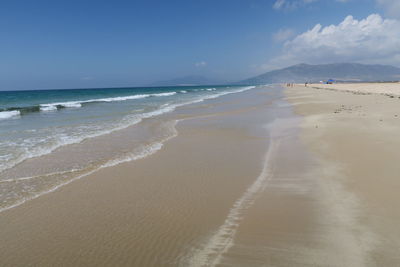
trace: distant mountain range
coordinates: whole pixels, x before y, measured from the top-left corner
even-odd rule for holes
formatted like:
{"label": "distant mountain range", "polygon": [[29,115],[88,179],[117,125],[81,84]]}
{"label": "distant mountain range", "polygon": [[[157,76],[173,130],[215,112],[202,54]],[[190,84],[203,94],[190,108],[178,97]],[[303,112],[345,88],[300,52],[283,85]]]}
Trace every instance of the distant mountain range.
{"label": "distant mountain range", "polygon": [[318,65],[300,64],[277,70],[272,71],[238,82],[238,84],[264,84],[271,83],[294,82],[302,83],[305,82],[317,82],[324,80],[333,79],[339,81],[351,81],[355,82],[360,81],[396,81],[400,80],[400,68],[384,65],[371,65],[352,63],[340,63],[336,64],[328,64]]}
{"label": "distant mountain range", "polygon": [[201,76],[191,75],[193,76],[186,76],[173,79],[169,80],[160,81],[150,84],[150,86],[187,86],[206,85],[214,85],[221,84],[221,82],[216,80],[211,79]]}
{"label": "distant mountain range", "polygon": [[[241,81],[234,83],[235,84],[259,84],[278,83],[293,82],[300,83],[325,81],[331,79],[338,81],[356,82],[369,81],[400,81],[400,68],[387,65],[372,65],[353,63],[337,63],[335,64],[324,64],[318,65],[300,64],[272,71]],[[185,86],[208,85],[214,85],[223,84],[223,82],[211,79],[201,76],[191,75],[168,80],[160,81],[147,85],[150,86]]]}

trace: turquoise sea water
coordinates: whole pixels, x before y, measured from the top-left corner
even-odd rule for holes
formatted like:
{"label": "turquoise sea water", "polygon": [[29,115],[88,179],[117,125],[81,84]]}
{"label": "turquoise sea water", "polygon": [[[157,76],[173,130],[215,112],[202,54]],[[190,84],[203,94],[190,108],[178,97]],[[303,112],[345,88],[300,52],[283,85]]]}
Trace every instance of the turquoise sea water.
{"label": "turquoise sea water", "polygon": [[[117,158],[121,161],[121,153],[129,153],[128,161],[149,153],[157,148],[171,134],[171,125],[163,124],[158,125],[157,131],[152,130],[151,135],[140,128],[144,119],[153,118],[172,111],[177,107],[213,98],[254,88],[249,86],[192,86],[188,87],[117,88],[25,91],[0,92],[0,211],[16,205],[57,187],[104,164],[112,165]],[[121,142],[113,142],[112,146],[104,146],[105,141],[94,143],[98,139],[123,130],[135,125],[138,129],[125,135],[120,134],[118,138]],[[140,140],[148,146],[129,146],[136,140],[138,144]],[[138,138],[140,132],[148,139]],[[75,155],[77,150],[81,150],[80,154]]]}

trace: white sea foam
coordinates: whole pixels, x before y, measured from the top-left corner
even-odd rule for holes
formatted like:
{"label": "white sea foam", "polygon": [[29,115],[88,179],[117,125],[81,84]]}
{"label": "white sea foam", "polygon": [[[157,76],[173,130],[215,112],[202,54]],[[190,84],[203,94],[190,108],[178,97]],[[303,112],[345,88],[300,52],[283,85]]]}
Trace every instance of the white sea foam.
{"label": "white sea foam", "polygon": [[122,101],[129,100],[140,99],[145,98],[150,96],[152,95],[146,94],[139,94],[141,95],[137,95],[125,96],[109,98],[95,99],[84,101],[84,103],[97,102],[107,102]]}
{"label": "white sea foam", "polygon": [[176,92],[167,92],[169,93],[164,93],[152,94],[149,96],[171,96],[176,94]]}
{"label": "white sea foam", "polygon": [[[102,128],[98,131],[94,133],[70,136],[65,134],[61,134],[53,140],[52,145],[36,147],[31,150],[27,150],[17,158],[0,164],[0,172],[8,169],[30,158],[39,157],[48,154],[61,147],[67,145],[79,143],[87,139],[96,137],[111,133],[115,131],[121,130],[141,122],[144,118],[145,119],[171,112],[178,107],[201,102],[205,100],[217,98],[224,95],[243,92],[255,88],[255,86],[248,86],[235,90],[225,91],[223,92],[200,96],[200,98],[176,104],[164,104],[158,109],[150,112],[139,114],[129,115],[125,117],[115,127],[115,125],[111,128]],[[150,96],[170,96],[176,94],[176,92],[171,92],[167,93],[153,94]],[[78,102],[65,102],[63,103],[55,103],[52,105],[59,104],[66,104],[71,106]],[[93,102],[95,100],[89,100]]]}
{"label": "white sea foam", "polygon": [[41,105],[40,108],[41,111],[56,111],[57,109],[56,105]]}
{"label": "white sea foam", "polygon": [[67,145],[79,143],[87,139],[96,137],[111,133],[116,131],[121,130],[139,123],[144,119],[150,118],[156,116],[169,112],[173,111],[176,107],[181,106],[178,104],[176,105],[168,105],[156,110],[149,112],[140,114],[130,115],[126,116],[118,125],[111,128],[105,128],[93,133],[88,134],[76,135],[72,136],[64,134],[59,134],[56,138],[51,145],[45,146],[40,146],[36,147],[30,151],[28,150],[17,158],[13,160],[6,162],[0,163],[0,172],[13,167],[18,164],[30,158],[39,157],[48,154],[61,147]]}
{"label": "white sea foam", "polygon": [[82,102],[70,102],[68,103],[63,103],[62,106],[69,108],[80,108],[82,106]]}
{"label": "white sea foam", "polygon": [[144,94],[115,97],[105,98],[93,99],[78,101],[59,102],[57,103],[40,104],[40,110],[43,111],[48,111],[57,110],[57,106],[60,106],[66,108],[79,108],[83,105],[81,104],[100,102],[110,102],[123,101],[130,100],[141,99],[149,97],[156,97],[171,96],[176,94],[176,92],[169,92],[165,93],[145,94]]}
{"label": "white sea foam", "polygon": [[186,90],[182,90],[179,92],[183,93],[187,93],[187,91]]}
{"label": "white sea foam", "polygon": [[7,119],[15,117],[20,115],[20,111],[15,110],[13,111],[4,111],[0,112],[0,120],[3,119]]}
{"label": "white sea foam", "polygon": [[243,87],[240,89],[228,91],[225,91],[223,92],[210,95],[207,96],[202,99],[201,101],[208,99],[218,98],[218,97],[229,94],[236,93],[244,92],[245,91],[256,88],[256,86],[245,86],[247,87]]}
{"label": "white sea foam", "polygon": [[[57,185],[50,189],[46,191],[40,192],[28,197],[24,198],[17,202],[11,205],[6,207],[0,208],[0,212],[16,207],[28,201],[39,197],[42,195],[53,192],[65,185],[94,173],[99,170],[104,168],[111,167],[124,163],[137,160],[142,159],[155,153],[160,150],[165,142],[177,136],[178,134],[175,127],[179,120],[174,120],[170,128],[171,132],[169,136],[158,142],[148,145],[142,147],[136,151],[126,154],[118,158],[110,160],[97,168],[75,177],[67,181]],[[38,178],[43,176],[34,176],[32,177],[24,177],[15,179],[11,179],[0,181],[3,182],[13,182],[23,180],[28,180]],[[57,174],[58,173],[53,173],[44,176],[46,176]],[[72,170],[69,172],[77,171],[79,170]],[[59,174],[67,173],[63,172]]]}
{"label": "white sea foam", "polygon": [[40,106],[40,110],[43,111],[50,111],[57,110],[57,106],[60,106],[66,108],[79,108],[83,105],[80,104],[83,102],[76,101],[72,101],[70,102],[64,102],[45,104],[41,104]]}
{"label": "white sea foam", "polygon": [[[37,146],[30,150],[27,150],[16,158],[8,162],[4,162],[0,164],[0,173],[3,171],[13,167],[18,164],[28,159],[43,156],[52,152],[60,147],[72,144],[76,144],[81,142],[87,139],[96,137],[111,133],[115,131],[123,129],[136,124],[140,122],[142,118],[136,116],[132,116],[126,119],[116,127],[109,129],[105,128],[93,133],[88,134],[76,135],[71,136],[66,134],[61,133],[54,137],[50,145],[44,146]],[[144,113],[144,116],[149,116],[149,113]],[[36,143],[44,143],[39,141]],[[26,142],[29,143],[29,141]]]}
{"label": "white sea foam", "polygon": [[[167,104],[163,105],[158,109],[150,112],[125,116],[117,125],[117,126],[110,129],[102,129],[93,133],[82,135],[76,135],[70,136],[62,133],[58,138],[57,141],[46,147],[36,147],[33,151],[29,151],[12,162],[8,161],[6,165],[0,166],[0,172],[12,167],[26,159],[41,156],[47,154],[62,146],[81,142],[86,139],[106,134],[129,127],[130,126],[138,123],[144,119],[160,115],[174,110],[178,107],[195,103],[201,102],[207,99],[212,99],[224,95],[242,92],[254,88],[254,86],[247,87],[243,87],[237,90],[227,91],[200,96],[200,98],[195,99],[185,102],[173,104]],[[135,153],[127,154],[121,158],[111,160],[100,167],[103,168],[116,165],[125,162],[145,157],[154,153],[161,148],[163,143],[177,134],[174,127],[174,133],[169,137],[159,143],[156,143],[142,149],[140,153],[136,151]],[[97,170],[94,170],[78,176],[45,192],[41,192],[27,198],[23,199],[12,205],[0,209],[0,212],[7,209],[17,206],[29,200],[40,196],[41,195],[55,190],[63,185],[88,175]],[[35,179],[32,177],[22,177],[21,180],[30,179]],[[167,96],[163,92],[163,96]],[[155,95],[160,97],[160,94]],[[170,92],[168,95],[172,95]]]}

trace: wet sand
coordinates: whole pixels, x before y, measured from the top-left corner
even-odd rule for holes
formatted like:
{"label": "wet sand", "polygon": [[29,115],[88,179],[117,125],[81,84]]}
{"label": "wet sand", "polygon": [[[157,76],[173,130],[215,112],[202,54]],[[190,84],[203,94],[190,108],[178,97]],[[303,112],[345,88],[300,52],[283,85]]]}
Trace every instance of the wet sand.
{"label": "wet sand", "polygon": [[164,117],[165,120],[178,120],[176,137],[168,141],[160,151],[146,158],[103,169],[17,207],[0,213],[0,265],[19,266],[213,266],[224,260],[221,256],[231,248],[245,212],[263,191],[268,177],[265,162],[272,140],[281,138],[278,130],[273,137],[265,127],[278,118],[291,118],[292,114],[289,105],[282,105],[282,94],[279,89],[264,88],[225,97],[182,108]]}

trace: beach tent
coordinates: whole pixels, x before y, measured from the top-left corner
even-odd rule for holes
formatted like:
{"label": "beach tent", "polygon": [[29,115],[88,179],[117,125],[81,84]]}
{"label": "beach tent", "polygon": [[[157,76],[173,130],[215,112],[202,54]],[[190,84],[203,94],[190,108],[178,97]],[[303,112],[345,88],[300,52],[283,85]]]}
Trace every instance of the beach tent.
{"label": "beach tent", "polygon": [[333,79],[329,79],[327,82],[327,84],[333,84],[334,82],[334,80]]}

